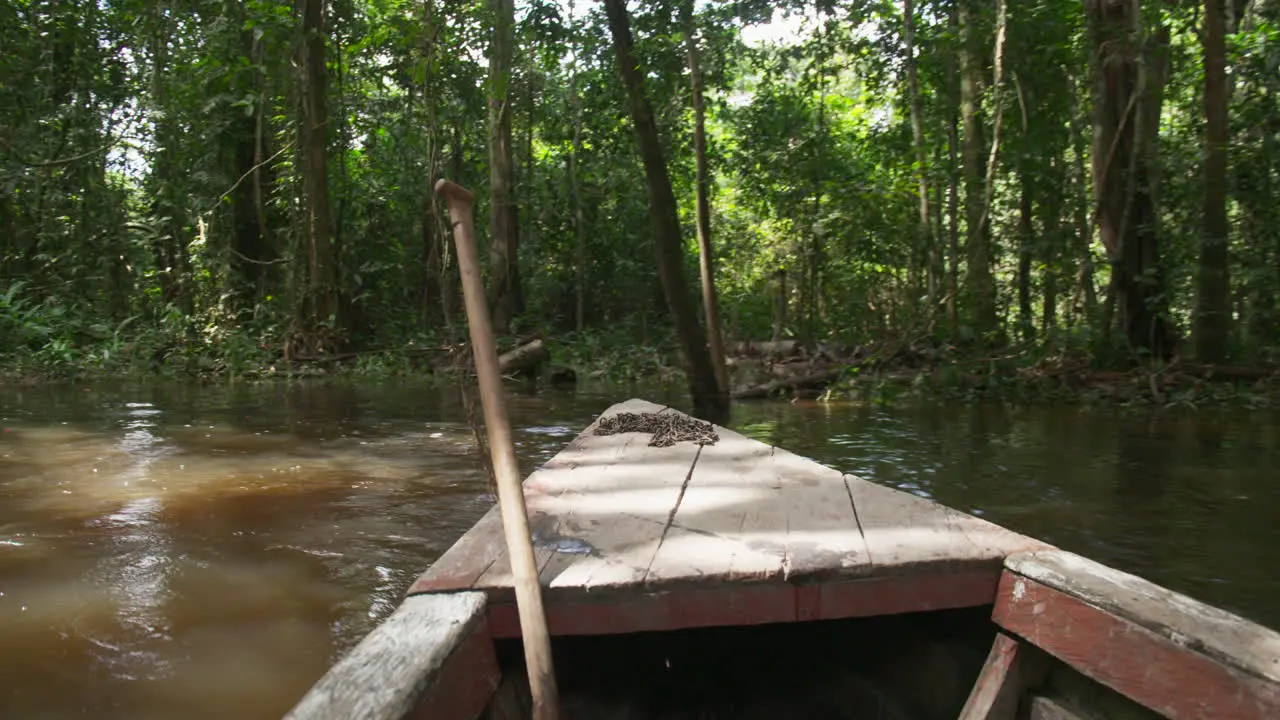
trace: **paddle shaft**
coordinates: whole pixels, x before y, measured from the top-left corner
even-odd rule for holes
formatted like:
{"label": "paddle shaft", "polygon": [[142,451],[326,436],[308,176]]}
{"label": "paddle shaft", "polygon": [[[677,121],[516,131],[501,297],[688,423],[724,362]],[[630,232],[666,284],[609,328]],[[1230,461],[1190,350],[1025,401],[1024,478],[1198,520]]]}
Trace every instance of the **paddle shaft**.
{"label": "paddle shaft", "polygon": [[532,696],[534,720],[558,720],[559,702],[549,638],[522,487],[504,400],[498,361],[474,237],[473,214],[474,195],[463,187],[441,178],[434,189],[448,204],[461,275],[470,335],[507,548],[514,576],[516,599]]}

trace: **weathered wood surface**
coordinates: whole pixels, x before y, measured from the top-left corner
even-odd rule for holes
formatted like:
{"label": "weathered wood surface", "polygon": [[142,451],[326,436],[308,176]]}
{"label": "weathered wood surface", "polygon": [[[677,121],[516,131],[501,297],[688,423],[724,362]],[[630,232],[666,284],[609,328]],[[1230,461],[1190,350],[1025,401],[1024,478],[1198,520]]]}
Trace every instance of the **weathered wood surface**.
{"label": "weathered wood surface", "polygon": [[410,597],[323,676],[286,716],[284,720],[397,720],[416,717],[429,717],[441,720],[468,720],[480,714],[501,680],[485,618],[485,595],[476,591]]}
{"label": "weathered wood surface", "polygon": [[[654,616],[684,627],[714,624],[769,622],[975,605],[992,602],[1005,555],[1047,546],[919,497],[870,483],[717,425],[718,443],[702,447],[686,441],[667,447],[649,447],[649,434],[594,435],[598,420],[525,480],[524,489],[552,633],[581,632],[613,623],[615,633],[653,628]],[[500,521],[492,510],[413,585],[409,594],[477,588],[491,594],[497,636],[499,605],[510,601],[511,573],[500,538]],[[678,412],[637,399],[609,407],[600,418],[624,412]],[[716,609],[742,606],[744,613],[723,612],[724,623],[715,622]],[[919,576],[941,574],[945,581],[921,582]],[[570,606],[595,617],[566,614]],[[778,586],[762,594],[751,585]],[[681,616],[701,618],[690,625]]]}
{"label": "weathered wood surface", "polygon": [[774,448],[723,428],[717,428],[719,442],[702,448],[683,499],[675,513],[666,538],[657,551],[646,577],[651,582],[712,578],[724,581],[780,580],[787,581],[824,573],[857,576],[869,572],[871,566],[843,474],[779,448]]}
{"label": "weathered wood surface", "polygon": [[1251,720],[1280,717],[1280,638],[1270,630],[1129,575],[1060,551],[1025,554],[1008,560],[1009,570],[1003,575],[993,616],[998,625],[1034,644],[1086,676],[1171,719],[1211,718]]}
{"label": "weathered wood surface", "polygon": [[1205,654],[1246,673],[1280,684],[1280,634],[1236,615],[1159,586],[1144,579],[1065,551],[1043,551],[1011,555],[1005,563],[1011,571],[1108,611],[1197,652]]}
{"label": "weathered wood surface", "polygon": [[919,572],[928,569],[974,566],[1000,567],[1005,557],[1011,554],[1051,547],[1034,539],[1015,533],[982,519],[916,496],[848,475],[848,487],[870,555],[870,559],[878,574]]}
{"label": "weathered wood surface", "polygon": [[1002,633],[997,633],[988,657],[959,716],[959,720],[1015,720],[1018,716],[1020,702],[1025,691],[1043,678],[1046,670],[1043,653]]}

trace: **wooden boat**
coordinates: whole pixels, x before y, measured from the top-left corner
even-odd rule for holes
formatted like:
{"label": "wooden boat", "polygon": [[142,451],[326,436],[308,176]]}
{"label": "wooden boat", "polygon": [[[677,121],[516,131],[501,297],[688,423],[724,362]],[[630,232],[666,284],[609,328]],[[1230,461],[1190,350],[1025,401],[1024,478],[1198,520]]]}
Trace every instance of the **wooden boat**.
{"label": "wooden boat", "polygon": [[[1040,720],[1167,717],[1185,719],[1280,719],[1280,634],[1229,613],[923,498],[870,483],[717,426],[713,445],[686,441],[658,447],[645,432],[596,433],[626,416],[676,424],[695,422],[670,408],[635,399],[614,406],[524,482],[565,718],[1033,718]],[[500,518],[495,507],[417,580],[398,609],[329,671],[288,714],[291,719],[370,718],[504,719],[529,717],[527,681]]]}

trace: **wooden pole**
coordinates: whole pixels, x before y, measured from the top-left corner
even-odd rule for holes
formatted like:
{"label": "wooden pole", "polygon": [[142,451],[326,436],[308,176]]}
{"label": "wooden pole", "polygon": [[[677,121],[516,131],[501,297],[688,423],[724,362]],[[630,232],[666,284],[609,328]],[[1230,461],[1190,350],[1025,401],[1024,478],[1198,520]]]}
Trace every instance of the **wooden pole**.
{"label": "wooden pole", "polygon": [[558,720],[559,702],[549,638],[522,487],[503,396],[498,361],[474,237],[473,216],[474,194],[462,187],[442,178],[435,184],[435,192],[445,199],[449,209],[461,276],[469,328],[508,553],[513,571],[518,612],[533,703],[533,720]]}

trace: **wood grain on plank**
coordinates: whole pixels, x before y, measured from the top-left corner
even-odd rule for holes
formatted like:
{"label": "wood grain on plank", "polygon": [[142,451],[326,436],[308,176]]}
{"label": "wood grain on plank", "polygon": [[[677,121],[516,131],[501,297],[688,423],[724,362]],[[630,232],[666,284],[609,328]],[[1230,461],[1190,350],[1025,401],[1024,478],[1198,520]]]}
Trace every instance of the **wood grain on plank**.
{"label": "wood grain on plank", "polygon": [[1280,684],[1280,634],[1236,615],[1159,586],[1135,575],[1128,574],[1066,551],[1055,550],[1013,555],[1006,560],[1006,567],[1018,574],[1078,598],[1133,622],[1178,644],[1203,653],[1244,672]]}
{"label": "wood grain on plank", "polygon": [[[335,720],[353,718],[372,720],[402,720],[424,710],[418,706],[425,700],[435,709],[430,716],[444,720],[471,718],[481,712],[501,680],[485,620],[485,594],[475,592],[411,596],[323,676],[286,716],[286,720]],[[455,662],[466,666],[453,673],[449,667]]]}
{"label": "wood grain on plank", "polygon": [[473,720],[492,700],[501,679],[502,672],[497,660],[493,641],[486,618],[481,625],[468,634],[445,662],[418,701],[408,720]]}
{"label": "wood grain on plank", "polygon": [[1260,720],[1280,717],[1280,685],[1250,674],[1089,602],[1008,570],[1002,576],[993,618],[998,625],[1053,655],[1082,674],[1171,719],[1213,718],[1223,720]]}
{"label": "wood grain on plank", "polygon": [[[563,588],[592,590],[642,582],[698,454],[699,445],[684,442],[668,447],[649,447],[650,435],[642,432],[599,436],[594,433],[601,419],[625,412],[675,412],[645,401],[633,400],[612,406],[551,461],[533,473],[525,484],[532,525],[538,530],[534,548],[539,561],[541,582],[551,591]],[[511,586],[509,565],[500,557],[474,585],[479,589],[499,590]]]}
{"label": "wood grain on plank", "polygon": [[[564,509],[568,502],[562,495],[589,487],[605,467],[625,458],[625,448],[637,440],[647,442],[647,436],[632,434],[612,436],[595,436],[594,431],[601,419],[625,412],[644,413],[665,411],[666,407],[643,400],[633,399],[609,407],[559,453],[534,471],[523,483],[525,498],[535,543],[535,558],[543,572],[541,576],[544,585],[550,584],[546,568],[557,563],[570,562],[577,556],[559,551],[563,548],[574,549],[574,545],[560,542],[559,532],[573,530],[572,508],[567,514]],[[446,592],[470,588],[510,591],[514,580],[507,555],[499,508],[495,506],[419,577],[408,591],[409,595],[428,592]]]}
{"label": "wood grain on plank", "polygon": [[869,571],[868,555],[841,472],[780,448],[774,448],[717,425],[718,443],[703,447],[667,537],[646,575],[650,584],[702,581],[800,581],[841,574],[856,575]]}
{"label": "wood grain on plank", "polygon": [[788,512],[783,496],[783,480],[771,472],[773,448],[718,427],[719,442],[702,448],[666,537],[653,557],[646,574],[647,583],[659,586],[671,582],[704,579],[709,581],[766,580],[782,576],[785,558]]}
{"label": "wood grain on plank", "polygon": [[995,638],[985,663],[959,716],[959,720],[1014,720],[1017,711],[1018,695],[1021,689],[1016,680],[1016,663],[1020,643],[999,632]]}
{"label": "wood grain on plank", "polygon": [[469,530],[422,574],[407,591],[408,596],[428,592],[450,592],[469,588],[499,559],[506,563],[506,549],[499,507],[495,505]]}
{"label": "wood grain on plank", "polygon": [[855,575],[867,567],[867,553],[841,473],[816,462],[759,442],[722,427],[716,428],[720,441],[702,449],[668,535],[650,567],[647,578],[651,584],[695,581],[779,580],[792,582],[845,571]]}
{"label": "wood grain on plank", "polygon": [[787,562],[787,579],[794,582],[820,579],[834,576],[849,577],[866,575],[871,569],[871,559],[852,500],[848,492],[843,473],[777,447],[773,454],[771,472],[781,479],[784,488],[783,501],[788,507]]}
{"label": "wood grain on plank", "polygon": [[1048,548],[1045,544],[986,521],[914,495],[847,475],[846,479],[875,574],[905,572],[925,565],[936,571],[950,565],[992,564],[998,567],[1006,556],[1013,553]]}
{"label": "wood grain on plank", "polygon": [[1027,689],[1039,683],[1047,672],[1046,656],[1042,652],[1003,633],[997,633],[986,661],[960,714],[959,720],[1015,720],[1018,716],[1020,701]]}

